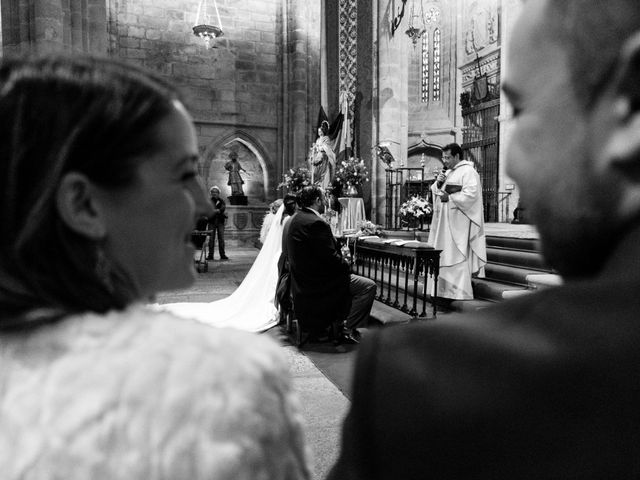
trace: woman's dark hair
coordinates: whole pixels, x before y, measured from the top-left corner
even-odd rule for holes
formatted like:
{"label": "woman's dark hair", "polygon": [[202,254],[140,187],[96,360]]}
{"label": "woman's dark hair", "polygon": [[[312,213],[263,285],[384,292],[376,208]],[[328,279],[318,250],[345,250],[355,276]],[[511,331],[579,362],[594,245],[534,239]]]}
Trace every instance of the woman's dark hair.
{"label": "woman's dark hair", "polygon": [[283,199],[284,209],[285,214],[290,216],[294,214],[296,210],[296,207],[298,200],[297,196],[293,194],[287,193]]}
{"label": "woman's dark hair", "polygon": [[105,281],[105,270],[100,271],[101,250],[96,242],[72,231],[59,216],[56,205],[57,190],[62,177],[70,171],[80,172],[100,187],[118,190],[132,185],[137,181],[136,171],[144,156],[150,154],[150,130],[171,111],[178,92],[161,78],[128,64],[110,59],[76,55],[14,59],[4,58],[0,64],[0,160],[0,271],[0,305],[5,314],[16,316],[38,307],[55,308],[66,311],[105,311],[111,308],[122,308],[138,297],[138,290],[129,277],[114,265]]}

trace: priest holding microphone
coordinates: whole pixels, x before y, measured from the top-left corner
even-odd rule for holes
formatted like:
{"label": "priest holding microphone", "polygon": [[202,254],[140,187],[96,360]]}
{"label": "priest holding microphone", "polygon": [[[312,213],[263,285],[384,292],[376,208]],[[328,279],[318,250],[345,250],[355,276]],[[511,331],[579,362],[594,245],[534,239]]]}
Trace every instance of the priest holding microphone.
{"label": "priest holding microphone", "polygon": [[443,147],[443,155],[442,159],[446,169],[440,172],[431,187],[434,208],[428,242],[436,249],[441,249],[440,266],[437,297],[453,300],[473,299],[471,279],[472,275],[484,276],[484,266],[486,262],[486,244],[485,239],[481,180],[472,162],[462,159],[463,154],[460,146],[454,142]]}

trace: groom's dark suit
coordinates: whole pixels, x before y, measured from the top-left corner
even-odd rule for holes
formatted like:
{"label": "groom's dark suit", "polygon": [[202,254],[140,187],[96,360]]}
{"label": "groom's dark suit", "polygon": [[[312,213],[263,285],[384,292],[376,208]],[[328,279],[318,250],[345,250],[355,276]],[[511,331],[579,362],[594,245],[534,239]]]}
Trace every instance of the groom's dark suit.
{"label": "groom's dark suit", "polygon": [[321,331],[337,318],[345,318],[349,310],[351,298],[350,293],[350,268],[343,259],[332,233],[329,225],[312,210],[307,208],[302,208],[291,219],[286,226],[283,236],[283,252],[288,258],[291,277],[291,289],[294,299],[294,312],[307,331]]}

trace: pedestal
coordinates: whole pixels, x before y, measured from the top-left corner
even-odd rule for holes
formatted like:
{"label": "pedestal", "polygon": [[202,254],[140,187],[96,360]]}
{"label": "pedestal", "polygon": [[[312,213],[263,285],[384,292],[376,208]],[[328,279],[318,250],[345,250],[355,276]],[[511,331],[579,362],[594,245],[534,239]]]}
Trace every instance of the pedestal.
{"label": "pedestal", "polygon": [[232,246],[252,246],[258,241],[263,220],[268,209],[268,204],[252,204],[251,206],[235,205],[227,205],[226,211],[228,218],[225,224],[225,241]]}
{"label": "pedestal", "polygon": [[248,205],[248,197],[244,195],[232,195],[228,197],[227,196],[230,205],[235,205],[244,206]]}

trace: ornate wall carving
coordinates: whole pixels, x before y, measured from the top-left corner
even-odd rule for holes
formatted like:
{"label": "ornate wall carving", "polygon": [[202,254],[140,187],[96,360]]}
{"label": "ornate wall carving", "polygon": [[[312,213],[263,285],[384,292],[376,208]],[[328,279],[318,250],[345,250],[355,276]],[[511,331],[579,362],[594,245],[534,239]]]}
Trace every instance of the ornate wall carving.
{"label": "ornate wall carving", "polygon": [[496,50],[481,58],[479,62],[475,60],[461,67],[462,83],[463,89],[467,90],[471,85],[476,77],[480,75],[487,75],[490,81],[497,76],[499,77],[500,67],[500,50]]}
{"label": "ornate wall carving", "polygon": [[466,14],[464,20],[463,37],[465,55],[474,56],[482,50],[498,43],[500,34],[499,30],[498,11],[498,0],[468,0],[465,10]]}
{"label": "ornate wall carving", "polygon": [[339,92],[346,93],[349,103],[351,128],[353,129],[354,100],[356,95],[357,75],[357,0],[339,0]]}

